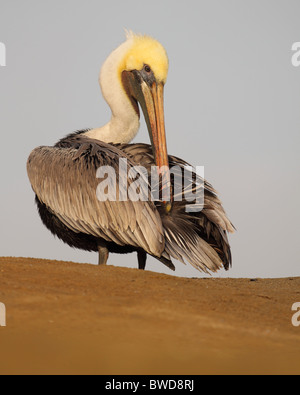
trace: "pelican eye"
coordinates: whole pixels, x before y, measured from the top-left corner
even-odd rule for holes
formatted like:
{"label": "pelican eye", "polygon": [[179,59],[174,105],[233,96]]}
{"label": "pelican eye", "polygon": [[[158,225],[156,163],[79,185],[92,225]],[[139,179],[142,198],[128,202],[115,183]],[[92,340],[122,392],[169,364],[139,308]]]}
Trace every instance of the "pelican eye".
{"label": "pelican eye", "polygon": [[151,71],[151,69],[149,65],[144,65],[144,70],[148,73],[152,72]]}

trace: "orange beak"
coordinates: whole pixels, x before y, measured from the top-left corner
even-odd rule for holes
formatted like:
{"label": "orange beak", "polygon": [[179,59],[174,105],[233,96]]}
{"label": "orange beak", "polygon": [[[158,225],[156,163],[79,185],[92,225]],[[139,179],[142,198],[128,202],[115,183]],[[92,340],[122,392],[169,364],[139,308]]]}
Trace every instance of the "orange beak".
{"label": "orange beak", "polygon": [[122,75],[122,79],[124,87],[138,114],[137,102],[139,103],[143,111],[145,119],[148,129],[152,145],[155,162],[158,169],[158,173],[161,178],[161,183],[162,199],[167,213],[171,211],[172,207],[172,194],[170,178],[169,162],[167,150],[164,115],[164,84],[153,79],[151,82],[147,82],[141,77],[140,72],[136,71],[129,72],[124,71]]}
{"label": "orange beak", "polygon": [[152,144],[155,161],[158,171],[160,177],[162,177],[162,196],[167,212],[168,212],[172,209],[171,198],[172,194],[171,187],[168,155],[165,129],[164,112],[164,84],[154,82],[150,88],[144,81],[141,86],[145,103],[145,108],[142,106],[145,118],[148,128]]}

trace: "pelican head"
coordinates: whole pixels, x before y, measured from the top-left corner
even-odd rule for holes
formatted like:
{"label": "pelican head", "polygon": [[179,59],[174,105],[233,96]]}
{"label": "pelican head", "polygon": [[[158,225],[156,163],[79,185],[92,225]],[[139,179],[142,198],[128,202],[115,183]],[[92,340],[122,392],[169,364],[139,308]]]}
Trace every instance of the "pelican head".
{"label": "pelican head", "polygon": [[119,66],[119,72],[125,71],[142,70],[145,65],[151,65],[152,70],[157,80],[165,84],[167,77],[169,65],[168,57],[166,51],[160,42],[147,35],[137,35],[130,31],[131,32],[127,32],[127,44],[129,44],[128,49]]}
{"label": "pelican head", "polygon": [[163,46],[156,40],[151,37],[128,32],[126,41],[110,54],[102,67],[99,80],[103,95],[112,110],[112,117],[109,123],[100,129],[94,129],[89,132],[88,136],[110,143],[130,143],[137,133],[140,125],[140,117],[139,104],[142,109],[148,129],[157,167],[168,166],[168,159],[166,141],[164,117],[164,88],[167,78],[169,61],[167,54]]}

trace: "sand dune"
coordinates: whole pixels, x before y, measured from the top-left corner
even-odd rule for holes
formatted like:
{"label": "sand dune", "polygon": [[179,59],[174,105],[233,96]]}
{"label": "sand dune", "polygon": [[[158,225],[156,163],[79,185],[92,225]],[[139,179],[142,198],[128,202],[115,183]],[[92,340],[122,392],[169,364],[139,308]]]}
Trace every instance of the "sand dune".
{"label": "sand dune", "polygon": [[0,301],[6,305],[8,326],[0,328],[0,374],[195,374],[300,374],[300,327],[296,328],[291,324],[293,303],[300,302],[300,278],[263,280],[251,281],[247,279],[187,279],[129,269],[19,258],[0,258]]}

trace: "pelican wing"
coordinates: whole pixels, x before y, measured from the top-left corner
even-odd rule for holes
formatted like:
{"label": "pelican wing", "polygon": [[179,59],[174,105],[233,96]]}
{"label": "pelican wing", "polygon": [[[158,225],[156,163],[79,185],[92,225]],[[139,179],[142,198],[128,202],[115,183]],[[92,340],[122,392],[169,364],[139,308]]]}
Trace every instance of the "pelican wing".
{"label": "pelican wing", "polygon": [[[151,255],[159,257],[163,254],[165,246],[162,223],[160,216],[154,204],[147,197],[149,193],[149,187],[147,178],[141,184],[139,192],[148,201],[121,201],[119,195],[120,186],[119,171],[119,158],[127,159],[128,171],[135,165],[124,153],[114,146],[86,138],[81,138],[74,144],[68,146],[61,143],[54,147],[40,147],[34,150],[29,157],[27,165],[28,175],[33,189],[40,201],[71,230],[77,233],[84,233],[96,236],[119,245],[129,245],[142,248]],[[107,189],[116,187],[115,201],[100,201],[97,192],[101,181],[96,171],[103,166],[108,166],[115,171],[116,183],[112,180],[112,184],[107,183]],[[134,181],[126,177],[125,184],[128,190]]]}
{"label": "pelican wing", "polygon": [[[186,191],[185,187],[179,192],[182,196],[182,201],[174,201],[172,211],[166,216],[164,209],[160,210],[160,204],[157,202],[157,207],[161,215],[164,231],[165,239],[165,253],[174,258],[184,263],[188,262],[196,268],[205,272],[216,271],[223,266],[228,270],[232,262],[231,252],[228,240],[227,232],[234,233],[234,228],[227,216],[216,192],[210,184],[197,176],[194,170],[187,171],[186,166],[191,167],[188,163],[183,160],[169,155],[169,162],[170,168],[177,168],[180,174],[188,178],[187,183],[191,187],[191,192],[195,192],[195,179],[200,188],[204,188],[204,206],[201,211],[188,213],[186,211],[186,205],[189,204],[184,198]],[[128,145],[124,144],[117,147],[130,156],[135,163],[139,163],[147,168],[149,175],[154,164],[154,159],[151,146],[144,144],[136,144]],[[176,189],[173,182],[173,190]]]}

